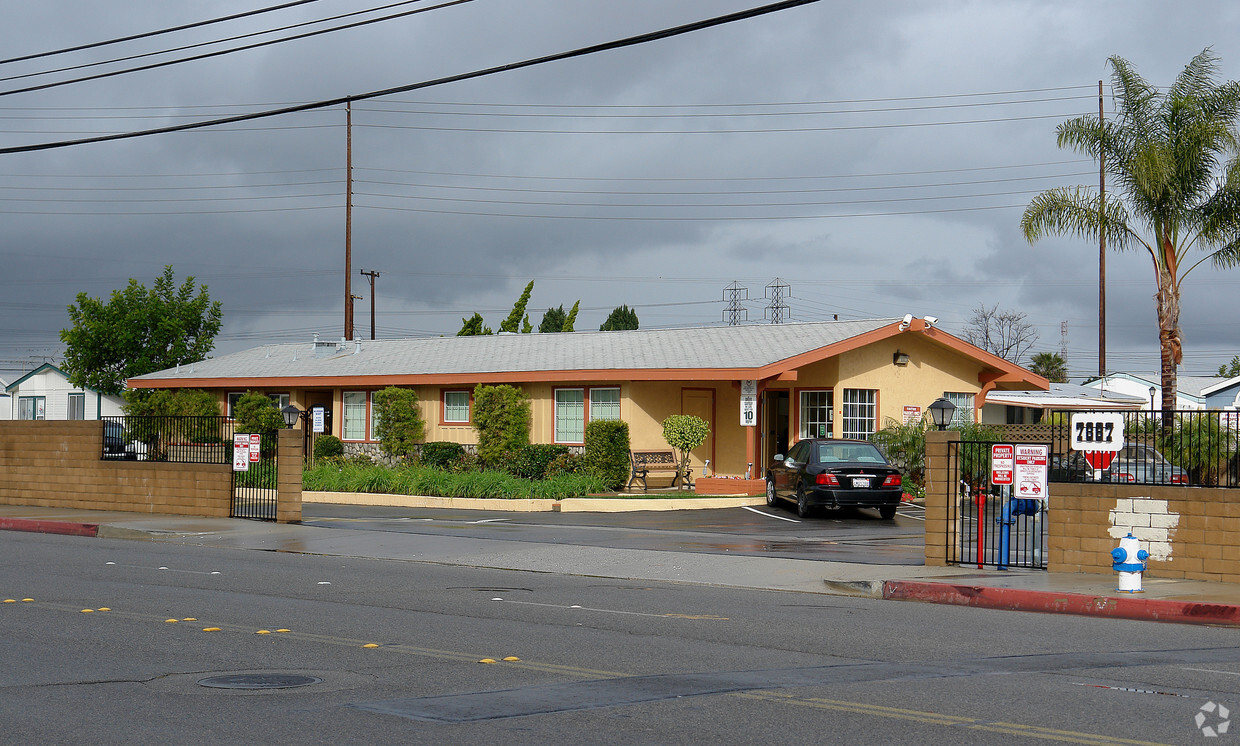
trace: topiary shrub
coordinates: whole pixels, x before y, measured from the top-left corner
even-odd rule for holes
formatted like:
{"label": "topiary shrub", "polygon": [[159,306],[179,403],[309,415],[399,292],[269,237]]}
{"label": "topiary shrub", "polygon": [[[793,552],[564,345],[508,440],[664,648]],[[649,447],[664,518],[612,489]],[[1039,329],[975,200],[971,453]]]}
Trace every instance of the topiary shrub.
{"label": "topiary shrub", "polygon": [[420,460],[423,465],[434,468],[449,469],[461,460],[465,454],[465,450],[461,444],[452,442],[435,441],[426,443],[421,446],[421,453]]}
{"label": "topiary shrub", "polygon": [[375,436],[379,439],[381,449],[386,455],[394,457],[404,457],[417,452],[417,446],[424,438],[424,424],[422,419],[417,395],[412,389],[390,386],[375,393],[373,397],[376,414]]}
{"label": "topiary shrub", "polygon": [[679,452],[677,467],[677,475],[682,485],[686,483],[685,475],[691,451],[701,445],[710,435],[710,424],[703,419],[692,415],[671,415],[663,421],[663,436],[668,445]]}
{"label": "topiary shrub", "polygon": [[528,479],[544,479],[549,464],[558,457],[569,453],[568,446],[548,444],[534,444],[521,447],[505,465],[505,470],[515,476]]}
{"label": "topiary shrub", "polygon": [[617,420],[597,420],[587,424],[584,437],[584,468],[599,478],[611,489],[620,489],[626,484],[631,472],[630,449],[630,437],[628,423]]}
{"label": "topiary shrub", "polygon": [[334,435],[320,435],[315,439],[313,447],[313,454],[316,459],[339,457],[343,455],[344,449],[342,441]]}
{"label": "topiary shrub", "polygon": [[519,389],[509,385],[478,385],[475,390],[474,426],[478,434],[477,454],[485,466],[500,467],[521,448],[529,444],[529,435],[531,424],[531,408],[529,398]]}

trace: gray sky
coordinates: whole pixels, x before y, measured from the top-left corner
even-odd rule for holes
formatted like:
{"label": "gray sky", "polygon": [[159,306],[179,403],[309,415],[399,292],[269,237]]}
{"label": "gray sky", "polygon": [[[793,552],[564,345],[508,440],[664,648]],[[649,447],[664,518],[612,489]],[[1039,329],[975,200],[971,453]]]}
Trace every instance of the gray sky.
{"label": "gray sky", "polygon": [[[1164,85],[1200,50],[1212,45],[1227,80],[1240,79],[1240,6],[1233,3],[1075,2],[823,2],[652,43],[354,104],[353,287],[358,337],[370,336],[370,289],[358,270],[377,270],[378,337],[454,334],[475,310],[496,328],[528,280],[536,280],[529,317],[536,327],[547,307],[582,303],[577,329],[594,329],[620,303],[635,307],[644,328],[720,324],[725,286],[736,281],[747,288],[749,322],[763,323],[765,286],[780,277],[792,288],[787,303],[794,321],[932,315],[956,333],[981,303],[1026,313],[1041,335],[1035,351],[1060,350],[1064,321],[1070,373],[1077,378],[1097,371],[1097,246],[1056,238],[1029,247],[1018,231],[1021,212],[1035,193],[1054,186],[1098,183],[1095,163],[1054,145],[1057,123],[1097,109],[1097,80],[1109,81],[1108,55],[1123,55],[1152,83]],[[58,332],[78,291],[105,297],[132,277],[149,286],[167,263],[207,284],[225,312],[215,354],[271,342],[342,336],[346,118],[342,107],[222,127],[0,157],[0,375],[10,380],[29,364],[61,355]],[[475,0],[377,24],[158,69],[0,97],[0,147],[136,130],[378,90],[547,55],[752,7],[762,0]],[[137,0],[119,4],[64,0],[10,5],[0,32],[2,55],[14,58],[275,5],[231,0],[202,5]],[[380,4],[321,0],[279,12],[81,52],[0,65],[0,92],[170,58],[166,55],[45,75],[39,73],[316,20]],[[1150,259],[1134,252],[1108,255],[1108,369],[1156,371],[1158,355]],[[1234,296],[1240,274],[1202,266],[1183,286],[1184,374],[1210,374],[1240,351]],[[223,48],[213,44],[171,57]]]}

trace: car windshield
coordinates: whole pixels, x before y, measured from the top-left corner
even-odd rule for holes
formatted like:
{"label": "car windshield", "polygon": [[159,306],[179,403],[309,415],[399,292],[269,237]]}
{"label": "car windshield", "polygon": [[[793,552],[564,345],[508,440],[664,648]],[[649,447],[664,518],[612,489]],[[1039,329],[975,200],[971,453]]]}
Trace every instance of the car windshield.
{"label": "car windshield", "polygon": [[818,447],[818,459],[820,464],[826,465],[844,463],[854,464],[859,463],[866,463],[883,465],[887,463],[879,450],[873,445],[866,443],[820,443]]}

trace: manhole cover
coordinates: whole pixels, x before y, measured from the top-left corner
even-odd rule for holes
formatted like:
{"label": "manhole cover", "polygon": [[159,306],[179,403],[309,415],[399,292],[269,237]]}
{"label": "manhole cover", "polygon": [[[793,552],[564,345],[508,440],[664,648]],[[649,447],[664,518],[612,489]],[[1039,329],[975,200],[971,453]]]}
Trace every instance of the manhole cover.
{"label": "manhole cover", "polygon": [[280,689],[301,687],[319,683],[322,679],[310,676],[289,674],[239,674],[208,677],[197,681],[200,686],[214,688],[255,690],[256,689]]}

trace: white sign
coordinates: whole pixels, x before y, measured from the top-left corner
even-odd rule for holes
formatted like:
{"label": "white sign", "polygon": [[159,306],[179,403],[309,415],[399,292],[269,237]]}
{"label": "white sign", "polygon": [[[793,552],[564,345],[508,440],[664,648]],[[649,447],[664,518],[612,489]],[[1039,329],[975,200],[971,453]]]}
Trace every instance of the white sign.
{"label": "white sign", "polygon": [[314,433],[321,433],[325,432],[325,419],[324,408],[320,406],[312,408],[313,420],[313,424],[312,428]]}
{"label": "white sign", "polygon": [[233,471],[248,471],[251,458],[250,455],[250,446],[251,440],[249,434],[234,434]]}
{"label": "white sign", "polygon": [[1015,483],[1015,498],[1034,498],[1043,500],[1047,498],[1049,447],[1044,445],[1028,445],[1016,444],[1015,449],[1013,479]]}
{"label": "white sign", "polygon": [[1124,428],[1123,415],[1119,413],[1101,413],[1079,412],[1072,414],[1070,424],[1070,449],[1074,451],[1093,451],[1118,452],[1124,448]]}
{"label": "white sign", "polygon": [[740,424],[743,426],[757,426],[757,380],[741,380],[741,386],[740,409]]}

